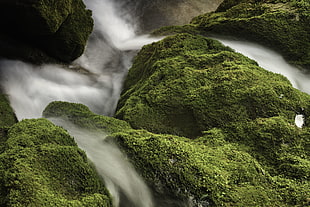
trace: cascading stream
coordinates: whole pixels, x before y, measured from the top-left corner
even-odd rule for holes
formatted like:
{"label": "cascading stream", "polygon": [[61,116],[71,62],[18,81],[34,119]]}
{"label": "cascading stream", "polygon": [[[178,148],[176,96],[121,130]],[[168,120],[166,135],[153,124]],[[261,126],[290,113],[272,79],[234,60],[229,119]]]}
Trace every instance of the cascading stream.
{"label": "cascading stream", "polygon": [[[50,102],[54,100],[82,103],[86,105],[95,113],[109,116],[113,115],[121,92],[123,80],[131,63],[132,58],[143,45],[159,40],[161,38],[151,38],[146,35],[140,36],[135,35],[136,27],[129,22],[130,16],[126,16],[126,12],[120,12],[118,13],[117,7],[112,0],[87,0],[85,2],[88,8],[93,10],[93,14],[95,22],[94,30],[90,37],[84,54],[78,59],[68,66],[54,65],[48,64],[40,66],[36,66],[19,61],[5,60],[0,60],[0,79],[2,87],[9,96],[10,102],[16,113],[18,119],[31,118],[40,118],[43,110]],[[125,10],[125,8],[118,8],[120,10]]]}
{"label": "cascading stream", "polygon": [[[0,60],[0,79],[2,87],[9,96],[10,102],[19,120],[27,118],[39,118],[47,104],[55,100],[81,103],[87,105],[94,113],[113,116],[121,90],[123,80],[131,63],[132,58],[138,49],[144,45],[160,39],[149,38],[148,36],[137,36],[135,32],[137,28],[126,8],[122,8],[112,0],[84,0],[87,7],[92,10],[95,21],[95,28],[89,40],[85,53],[77,60],[68,66],[54,65],[49,65],[36,66],[19,61],[5,60]],[[114,198],[115,206],[153,207],[152,198],[145,184],[116,146],[104,140],[104,135],[95,134],[78,129],[71,124],[54,120],[56,124],[64,126],[75,138],[80,147],[85,150],[89,158],[94,162],[99,173],[103,176],[108,187]],[[282,57],[272,51],[252,43],[226,40],[219,40],[223,43],[257,61],[261,67],[284,75],[292,82],[293,86],[305,92],[310,93],[310,88],[309,84],[310,76],[304,74],[284,61]],[[129,202],[128,206],[121,203],[124,195]]]}
{"label": "cascading stream", "polygon": [[54,120],[52,117],[51,121],[55,124],[64,127],[73,136],[79,147],[85,151],[89,159],[94,163],[99,174],[103,177],[107,188],[113,197],[114,206],[127,207],[153,207],[152,195],[143,180],[135,170],[131,163],[127,161],[124,155],[114,143],[106,140],[106,135],[101,133],[88,131],[77,127],[71,123],[58,118]]}

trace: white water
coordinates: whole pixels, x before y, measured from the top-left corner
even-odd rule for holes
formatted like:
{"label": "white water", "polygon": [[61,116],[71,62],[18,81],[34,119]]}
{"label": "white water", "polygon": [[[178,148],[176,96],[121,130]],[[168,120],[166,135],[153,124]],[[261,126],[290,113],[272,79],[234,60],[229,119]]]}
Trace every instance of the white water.
{"label": "white water", "polygon": [[[142,179],[137,173],[129,161],[125,157],[119,149],[114,143],[105,140],[106,136],[105,134],[101,134],[97,132],[92,132],[78,128],[69,122],[59,119],[49,119],[57,125],[64,127],[73,136],[79,147],[85,151],[89,159],[94,163],[99,174],[103,176],[107,188],[113,197],[114,206],[135,207],[152,207],[153,205],[152,197],[148,188]],[[122,196],[126,198],[126,203],[122,203]]]}
{"label": "white water", "polygon": [[[138,27],[132,23],[131,18],[123,8],[119,8],[115,5],[113,0],[85,0],[86,6],[92,10],[95,21],[95,29],[89,40],[85,53],[70,66],[51,65],[35,66],[18,61],[0,60],[0,80],[3,88],[7,94],[19,120],[26,118],[38,118],[47,104],[55,100],[84,103],[93,111],[99,114],[113,115],[120,92],[123,79],[130,65],[134,52],[130,52],[139,49],[142,45],[158,40],[143,36],[136,36],[135,31]],[[113,195],[115,206],[119,206],[121,199],[121,194],[125,194],[133,205],[139,207],[153,207],[152,200],[149,191],[139,176],[116,147],[104,141],[104,136],[78,130],[74,127],[66,124],[65,126],[75,138],[80,147],[84,149],[89,157],[95,164],[98,171],[104,178],[110,191]],[[260,46],[242,42],[220,40],[225,44],[254,59],[264,68],[285,75],[291,81],[293,86],[310,94],[309,77],[287,63],[277,54]],[[303,123],[299,120],[301,116],[296,116],[296,124],[301,127]],[[77,72],[73,69],[83,67],[87,72]]]}
{"label": "white water", "polygon": [[[146,44],[159,40],[160,38],[151,38],[146,35],[139,36],[135,35],[136,26],[129,22],[130,18],[125,12],[120,13],[116,12],[124,10],[116,6],[112,0],[86,0],[85,2],[88,8],[92,9],[95,22],[94,31],[89,40],[85,53],[78,59],[69,66],[51,65],[36,66],[19,61],[0,60],[0,79],[2,87],[9,96],[9,99],[19,120],[26,118],[37,118],[41,117],[41,113],[48,103],[56,100],[82,103],[88,106],[93,112],[109,116],[113,115],[121,91],[123,80],[131,64],[131,60],[136,51]],[[76,72],[75,68],[83,68],[82,72]]]}

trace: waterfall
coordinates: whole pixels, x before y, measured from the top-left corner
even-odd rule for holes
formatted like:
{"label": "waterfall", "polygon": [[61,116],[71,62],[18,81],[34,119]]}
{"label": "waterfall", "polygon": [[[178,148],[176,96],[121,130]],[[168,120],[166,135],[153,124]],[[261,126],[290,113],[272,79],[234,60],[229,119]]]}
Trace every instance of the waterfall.
{"label": "waterfall", "polygon": [[[39,118],[44,108],[52,101],[65,101],[85,104],[95,113],[109,116],[113,115],[120,95],[123,81],[131,64],[132,58],[143,45],[156,41],[162,38],[151,38],[146,35],[136,35],[138,28],[127,9],[112,0],[84,0],[87,7],[92,10],[95,23],[93,32],[90,37],[84,54],[69,65],[46,64],[39,66],[19,61],[7,60],[0,60],[0,85],[9,96],[10,102],[19,120],[27,118]],[[105,139],[105,135],[82,130],[69,123],[59,120],[52,120],[56,124],[60,125],[67,129],[81,148],[85,150],[89,158],[95,165],[99,173],[104,179],[107,187],[111,193],[116,207],[150,207],[154,206],[150,192],[146,185],[125,157],[115,145]],[[310,94],[309,77],[285,62],[282,57],[270,50],[251,43],[226,40],[219,40],[227,45],[255,60],[265,69],[285,75],[292,82],[293,86]],[[172,199],[159,195],[156,201],[161,206],[192,206],[193,204],[180,201],[176,197]],[[303,124],[303,115],[296,115],[296,121],[300,128]]]}
{"label": "waterfall", "polygon": [[84,54],[78,59],[67,66],[51,64],[46,64],[41,66],[37,66],[19,61],[5,60],[0,60],[0,76],[1,86],[9,97],[10,102],[19,120],[26,118],[40,118],[43,110],[50,102],[55,100],[82,103],[89,107],[95,113],[109,116],[113,115],[121,92],[123,80],[131,63],[132,58],[143,45],[159,40],[161,38],[151,38],[146,35],[137,36],[135,33],[138,27],[130,22],[130,17],[124,8],[118,8],[112,0],[86,0],[85,3],[88,8],[93,10],[93,16],[95,21],[94,30],[90,37]]}

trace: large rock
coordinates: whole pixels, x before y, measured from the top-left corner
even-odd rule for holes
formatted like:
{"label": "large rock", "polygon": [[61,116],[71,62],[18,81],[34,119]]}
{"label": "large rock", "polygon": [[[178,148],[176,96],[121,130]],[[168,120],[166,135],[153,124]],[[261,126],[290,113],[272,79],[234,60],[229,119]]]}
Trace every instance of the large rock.
{"label": "large rock", "polygon": [[216,12],[204,14],[193,19],[191,24],[195,26],[205,34],[222,35],[232,36],[257,42],[272,48],[278,51],[290,62],[308,69],[310,68],[310,17],[309,12],[310,8],[310,4],[303,0],[299,0],[295,1],[291,0],[280,1],[272,0],[253,0],[249,1],[239,0],[225,0],[219,7]]}
{"label": "large rock", "polygon": [[266,205],[277,206],[305,206],[309,204],[308,199],[310,195],[308,191],[310,185],[309,180],[310,165],[309,158],[309,128],[300,129],[288,123],[286,119],[282,117],[259,118],[251,122],[239,123],[228,129],[215,128],[204,132],[203,136],[194,140],[169,134],[156,134],[143,130],[132,130],[126,122],[110,117],[106,117],[94,114],[86,107],[80,104],[61,102],[52,102],[44,111],[44,116],[62,118],[76,124],[81,129],[88,129],[101,131],[109,134],[108,140],[117,142],[131,160],[158,197],[155,201],[157,206],[170,206],[171,204],[163,203],[167,195],[178,198],[184,204],[191,198],[191,206],[262,206]]}
{"label": "large rock", "polygon": [[15,114],[11,106],[6,95],[1,93],[1,89],[0,91],[0,128],[5,127],[9,127],[16,123],[17,121],[16,115]]}
{"label": "large rock", "polygon": [[[34,56],[46,55],[46,54],[58,60],[66,62],[72,61],[78,57],[83,53],[88,37],[92,30],[93,26],[93,22],[90,11],[85,9],[84,3],[80,0],[75,1],[69,0],[55,0],[51,1],[47,0],[14,0],[10,1],[6,0],[0,0],[0,21],[2,26],[0,50],[0,55],[5,56],[19,58],[29,60],[35,62],[28,53],[27,48],[23,53],[16,49],[16,53],[9,51],[9,55],[5,55],[8,48],[14,50],[4,42],[9,41],[16,44],[15,47],[21,46],[23,49],[28,47],[24,45],[29,45],[29,51],[33,52]],[[34,48],[38,48],[44,52],[35,51]],[[38,58],[37,62],[40,62],[40,58]]]}
{"label": "large rock", "polygon": [[132,127],[145,129],[157,133],[166,133],[180,135],[193,138],[214,127],[225,127],[237,122],[246,122],[261,118],[266,118],[276,116],[283,116],[293,125],[296,112],[304,113],[308,117],[310,109],[310,96],[294,89],[288,80],[281,75],[272,73],[258,66],[256,62],[240,54],[234,52],[229,48],[224,46],[217,41],[200,36],[185,34],[180,34],[166,38],[161,41],[145,46],[139,53],[135,59],[124,84],[124,88],[117,108],[116,117],[130,123]]}
{"label": "large rock", "polygon": [[9,131],[0,155],[0,205],[3,206],[83,206],[98,206],[112,207],[110,195],[104,187],[101,179],[98,175],[93,167],[89,162],[85,154],[76,144],[73,139],[64,129],[57,127],[47,120],[43,119],[35,120],[24,120],[11,127]]}

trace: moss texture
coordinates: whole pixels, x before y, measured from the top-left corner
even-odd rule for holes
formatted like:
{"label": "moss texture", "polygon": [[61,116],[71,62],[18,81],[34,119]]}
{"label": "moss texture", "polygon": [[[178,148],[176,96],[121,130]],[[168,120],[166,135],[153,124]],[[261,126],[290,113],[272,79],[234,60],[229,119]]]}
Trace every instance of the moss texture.
{"label": "moss texture", "polygon": [[282,53],[285,58],[292,63],[306,68],[310,68],[310,12],[309,14],[310,6],[309,1],[303,0],[254,0],[250,1],[236,0],[225,0],[219,7],[217,11],[212,13],[208,13],[197,17],[192,20],[191,24],[197,27],[206,34],[224,35],[233,36],[258,42],[267,46],[273,48]]}
{"label": "moss texture", "polygon": [[[301,206],[309,204],[309,179],[289,179],[281,174],[271,176],[266,169],[251,155],[242,149],[242,146],[225,141],[226,136],[220,129],[212,129],[203,136],[196,140],[191,140],[184,138],[171,135],[158,135],[139,130],[128,131],[124,133],[113,134],[112,137],[117,139],[120,144],[134,162],[137,167],[148,182],[153,184],[162,191],[173,192],[178,196],[193,196],[197,206],[204,204],[213,206]],[[299,169],[310,169],[309,165],[300,165]]]}
{"label": "moss texture", "polygon": [[112,206],[110,197],[94,169],[88,162],[85,153],[78,148],[72,137],[65,131],[61,128],[54,125],[46,119],[37,119],[35,120],[24,120],[11,127],[8,132],[4,150],[0,156],[0,191],[0,205],[3,206],[92,206]]}
{"label": "moss texture", "polygon": [[165,39],[159,42],[144,47],[136,58],[126,80],[116,114],[117,118],[122,119],[130,123],[133,128],[142,128],[157,133],[167,133],[185,136],[193,138],[200,135],[205,131],[215,127],[225,127],[237,122],[246,122],[260,118],[266,118],[276,116],[284,116],[289,123],[293,124],[296,112],[309,113],[310,99],[308,95],[293,88],[287,79],[280,75],[269,72],[257,66],[255,62],[235,52],[216,41],[199,36],[195,36],[187,34],[179,34]]}
{"label": "moss texture", "polygon": [[9,127],[16,123],[17,121],[16,115],[11,107],[6,95],[1,93],[1,89],[0,92],[0,128],[3,127]]}
{"label": "moss texture", "polygon": [[[17,58],[37,63],[41,63],[43,58],[46,61],[54,62],[53,58],[59,61],[69,62],[77,58],[83,53],[86,42],[93,28],[93,21],[91,17],[91,11],[85,9],[85,6],[82,0],[60,0],[13,0],[11,1],[0,1],[0,20],[2,27],[0,38],[5,38],[0,40],[0,54],[8,58]],[[24,48],[20,51],[14,48],[15,45]]]}
{"label": "moss texture", "polygon": [[82,0],[76,0],[71,4],[72,8],[72,11],[61,25],[54,35],[43,37],[40,42],[44,44],[43,48],[52,56],[57,58],[66,62],[70,62],[82,55],[87,42],[89,36],[92,31],[93,27],[93,21],[91,17],[91,11],[85,9],[85,6]]}
{"label": "moss texture", "polygon": [[[232,125],[231,129],[225,128],[213,128],[204,132],[202,136],[193,140],[188,138],[165,134],[156,134],[143,130],[134,130],[127,126],[116,128],[114,123],[122,121],[107,117],[95,115],[82,105],[62,102],[53,102],[45,110],[44,114],[64,117],[75,123],[80,127],[101,130],[110,132],[108,139],[116,141],[126,153],[128,157],[134,164],[150,186],[159,194],[173,194],[177,197],[185,200],[189,197],[193,198],[194,206],[204,205],[215,206],[302,206],[310,204],[308,200],[310,195],[308,190],[310,186],[309,179],[309,133],[309,128],[299,129],[289,123],[282,117],[260,118],[246,124]],[[113,122],[107,122],[110,118]]]}
{"label": "moss texture", "polygon": [[47,106],[43,112],[43,116],[47,118],[61,118],[69,121],[77,126],[85,128],[92,130],[100,130],[110,134],[110,133],[119,132],[130,129],[130,125],[127,122],[110,117],[102,116],[95,114],[89,110],[87,106],[81,104],[57,101],[51,103]]}

